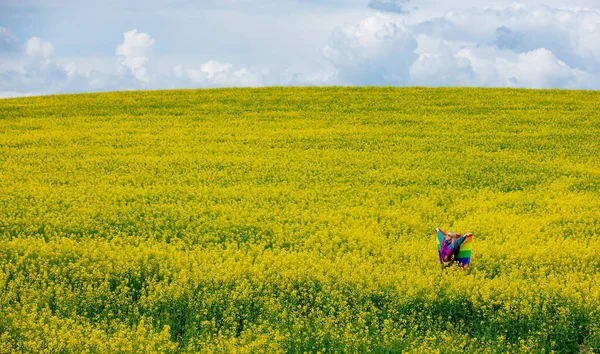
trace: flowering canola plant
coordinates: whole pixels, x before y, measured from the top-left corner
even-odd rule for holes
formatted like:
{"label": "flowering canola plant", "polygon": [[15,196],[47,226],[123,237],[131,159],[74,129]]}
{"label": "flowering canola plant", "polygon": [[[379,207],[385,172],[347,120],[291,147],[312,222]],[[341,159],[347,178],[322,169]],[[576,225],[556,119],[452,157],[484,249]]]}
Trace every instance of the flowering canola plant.
{"label": "flowering canola plant", "polygon": [[[492,353],[503,352],[596,352],[600,345],[600,93],[592,91],[392,88],[271,88],[126,92],[38,97],[0,100],[0,352],[176,353],[219,352],[325,353],[330,352]],[[470,270],[440,269],[434,228],[475,234]]]}

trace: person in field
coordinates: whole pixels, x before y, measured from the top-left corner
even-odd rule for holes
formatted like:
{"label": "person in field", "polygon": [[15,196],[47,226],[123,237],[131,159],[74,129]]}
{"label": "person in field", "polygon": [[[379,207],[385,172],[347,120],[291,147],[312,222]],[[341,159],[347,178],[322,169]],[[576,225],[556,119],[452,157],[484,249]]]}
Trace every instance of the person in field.
{"label": "person in field", "polygon": [[472,237],[472,233],[467,233],[463,235],[460,235],[453,231],[444,232],[444,231],[436,227],[436,232],[438,236],[438,245],[439,259],[442,267],[448,267],[454,263],[457,263],[460,267],[464,269],[468,268],[470,261],[470,249],[459,256],[459,252],[461,251],[461,246],[466,242],[470,242]]}

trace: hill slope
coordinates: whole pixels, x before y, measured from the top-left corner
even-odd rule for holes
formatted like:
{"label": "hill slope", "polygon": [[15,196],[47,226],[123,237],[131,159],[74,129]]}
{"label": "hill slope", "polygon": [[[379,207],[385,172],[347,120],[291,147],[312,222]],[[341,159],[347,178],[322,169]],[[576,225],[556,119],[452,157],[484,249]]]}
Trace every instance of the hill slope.
{"label": "hill slope", "polygon": [[[573,352],[581,346],[600,347],[600,260],[598,256],[600,201],[600,92],[484,89],[340,88],[335,87],[195,90],[109,93],[0,100],[0,351],[82,351],[165,352],[254,350],[275,352],[334,351],[498,351],[553,350]],[[435,227],[475,233],[473,264],[467,273],[452,268],[441,273],[436,254]]]}

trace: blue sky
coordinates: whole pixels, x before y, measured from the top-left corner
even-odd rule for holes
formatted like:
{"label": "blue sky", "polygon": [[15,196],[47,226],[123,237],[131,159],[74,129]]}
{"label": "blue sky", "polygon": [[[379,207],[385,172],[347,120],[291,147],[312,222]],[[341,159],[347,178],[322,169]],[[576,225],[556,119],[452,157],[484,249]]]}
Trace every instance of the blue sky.
{"label": "blue sky", "polygon": [[0,0],[0,97],[42,94],[141,89],[291,85],[334,85],[457,86],[600,89],[600,5],[594,0],[555,1],[479,1],[475,8],[473,2],[462,0],[265,0],[259,2],[247,0],[145,0],[116,1],[112,0]]}

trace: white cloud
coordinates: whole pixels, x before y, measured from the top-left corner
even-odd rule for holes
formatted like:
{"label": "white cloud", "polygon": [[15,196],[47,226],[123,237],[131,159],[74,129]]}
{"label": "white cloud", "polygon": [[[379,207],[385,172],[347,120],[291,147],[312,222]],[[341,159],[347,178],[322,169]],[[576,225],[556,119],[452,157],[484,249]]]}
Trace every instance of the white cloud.
{"label": "white cloud", "polygon": [[10,67],[6,70],[0,70],[0,90],[7,95],[7,91],[11,96],[24,95],[28,95],[34,92],[42,94],[60,92],[64,89],[64,83],[67,78],[68,73],[63,66],[57,64],[53,57],[54,47],[52,43],[39,37],[33,37],[26,41],[26,42],[20,55],[21,59],[19,65],[15,65],[14,60],[7,61]]}
{"label": "white cloud", "polygon": [[432,19],[415,26],[416,32],[448,41],[467,41],[482,46],[491,45],[499,48],[512,50],[518,53],[526,53],[543,47],[554,53],[556,57],[570,66],[589,71],[600,71],[600,11],[591,9],[561,9],[544,6],[530,6],[519,3],[514,3],[509,7],[490,9],[478,9],[474,8],[451,11],[441,17]]}
{"label": "white cloud", "polygon": [[13,97],[27,95],[33,92],[40,94],[67,92],[83,92],[148,88],[152,89],[190,87],[232,87],[239,86],[252,87],[265,85],[269,72],[264,69],[253,69],[214,60],[210,60],[196,67],[178,65],[162,71],[158,66],[149,66],[149,59],[155,41],[150,35],[134,31],[124,32],[124,42],[116,47],[116,57],[90,61],[80,60],[72,61],[55,59],[53,43],[37,37],[30,38],[23,48],[20,60],[1,59],[2,69],[0,73],[0,92],[3,97]]}
{"label": "white cloud", "polygon": [[13,97],[40,94],[65,93],[133,89],[140,88],[138,80],[130,74],[129,69],[119,65],[114,72],[91,69],[83,70],[75,63],[63,60],[57,60],[54,56],[54,45],[47,40],[37,37],[32,37],[26,41],[21,51],[17,53],[15,57],[0,59],[1,68],[0,73],[0,91],[3,97]]}
{"label": "white cloud", "polygon": [[138,33],[137,30],[132,30],[124,33],[124,42],[116,47],[116,53],[120,58],[120,62],[131,71],[131,74],[141,82],[148,83],[150,79],[147,66],[152,48],[156,40],[145,33]]}
{"label": "white cloud", "polygon": [[530,88],[599,88],[600,66],[600,11],[585,9],[568,10],[551,8],[546,6],[529,6],[517,3],[505,8],[487,9],[471,9],[448,12],[442,17],[429,20],[414,26],[419,44],[419,58],[411,65],[410,72],[413,83],[420,85],[525,87]]}
{"label": "white cloud", "polygon": [[[453,10],[440,17],[437,13],[424,22],[415,23],[425,17],[422,11],[407,13],[409,0],[363,0],[360,6],[383,11],[360,20],[364,13],[358,11],[333,18],[326,16],[319,17],[318,26],[307,23],[289,25],[294,15],[256,24],[261,30],[234,31],[236,36],[216,33],[205,41],[180,42],[179,46],[189,51],[202,49],[201,58],[168,57],[153,53],[157,41],[149,34],[132,30],[124,33],[122,42],[108,55],[101,58],[56,58],[55,44],[35,36],[21,43],[7,29],[0,27],[0,95],[7,96],[34,92],[42,94],[46,93],[191,87],[224,87],[278,85],[398,85],[592,88],[600,88],[600,11],[580,8],[565,9],[517,4],[497,8]],[[241,14],[229,14],[227,26],[250,27],[256,19],[269,20],[267,11],[258,17],[247,18],[240,25]],[[214,25],[222,14],[214,8],[207,14]],[[294,33],[303,30],[307,35],[303,40],[293,40]],[[273,23],[282,30],[274,38],[272,33]],[[265,36],[271,39],[268,44],[273,50],[266,54]],[[193,30],[188,21],[184,32]],[[164,49],[173,43],[164,43],[159,49]]]}
{"label": "white cloud", "polygon": [[338,80],[345,84],[365,84],[369,85],[388,84],[408,84],[408,67],[417,57],[415,53],[417,42],[412,33],[404,23],[402,19],[396,16],[377,14],[365,19],[355,26],[348,25],[334,29],[323,51],[323,55],[338,69]]}
{"label": "white cloud", "polygon": [[53,55],[54,51],[54,46],[48,41],[42,39],[38,37],[32,37],[26,42],[25,47],[25,52],[28,57],[39,59],[49,59]]}
{"label": "white cloud", "polygon": [[244,67],[240,68],[235,68],[233,64],[219,62],[214,60],[210,60],[196,68],[185,67],[181,65],[176,66],[173,70],[174,76],[183,80],[182,83],[186,83],[202,87],[211,87],[218,86],[222,87],[229,86],[254,87],[263,85],[263,73],[254,71]]}
{"label": "white cloud", "polygon": [[498,55],[493,59],[488,59],[469,49],[463,49],[456,53],[422,53],[412,66],[410,71],[412,80],[418,85],[433,86],[441,85],[448,86],[476,86],[499,87],[546,88],[593,88],[595,84],[593,75],[576,68],[572,68],[560,60],[549,50],[542,48],[516,55]]}
{"label": "white cloud", "polygon": [[425,86],[471,86],[475,85],[475,74],[473,70],[471,61],[466,58],[458,56],[450,56],[438,53],[425,53],[420,55],[418,59],[412,65],[410,69],[410,76],[414,83]]}
{"label": "white cloud", "polygon": [[232,66],[231,64],[227,63],[221,63],[217,61],[213,60],[210,61],[206,63],[205,63],[200,66],[200,70],[207,75],[208,79],[212,79],[217,75],[224,73],[230,70]]}
{"label": "white cloud", "polygon": [[600,51],[595,50],[600,47],[600,11],[585,9],[568,10],[518,4],[513,4],[505,8],[487,9],[471,9],[448,12],[442,17],[432,19],[408,28],[398,16],[380,14],[366,18],[357,25],[337,28],[332,32],[329,40],[322,53],[337,69],[337,83],[346,84],[453,86],[474,86],[548,88],[600,88]]}
{"label": "white cloud", "polygon": [[534,88],[589,88],[592,80],[591,75],[578,69],[570,67],[560,60],[559,61],[551,51],[541,48],[525,53],[519,54],[517,62],[510,62],[500,61],[501,64],[497,65],[501,80],[511,84],[510,86]]}

